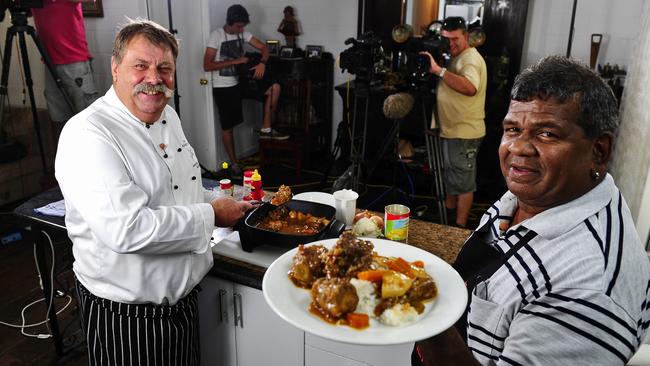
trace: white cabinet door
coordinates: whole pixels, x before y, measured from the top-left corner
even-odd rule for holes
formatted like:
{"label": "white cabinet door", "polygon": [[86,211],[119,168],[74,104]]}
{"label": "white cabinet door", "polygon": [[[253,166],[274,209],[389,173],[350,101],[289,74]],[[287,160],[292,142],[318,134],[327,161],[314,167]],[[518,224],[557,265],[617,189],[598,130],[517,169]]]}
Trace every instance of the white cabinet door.
{"label": "white cabinet door", "polygon": [[220,365],[221,366],[237,366],[234,324],[233,301],[233,286],[232,282],[223,280],[215,277],[205,277],[201,283],[202,290],[199,294],[199,319],[201,359],[201,365],[206,366]]}
{"label": "white cabinet door", "polygon": [[[266,303],[260,290],[255,289],[241,285],[235,285],[235,293],[237,313],[242,314],[242,318],[237,324],[236,330],[238,366],[280,365],[285,366],[302,366],[304,362],[304,332],[294,327],[277,316]],[[241,302],[238,301],[241,295]]]}
{"label": "white cabinet door", "polygon": [[[411,354],[413,347],[413,343],[385,346],[369,346],[355,345],[333,341],[307,333],[305,334],[305,347],[311,347],[337,355],[342,357],[369,365],[376,366],[410,365],[411,361]],[[307,356],[305,366],[315,366],[307,362]],[[314,365],[320,365],[319,362]]]}
{"label": "white cabinet door", "polygon": [[267,365],[304,366],[304,332],[290,325],[276,315],[266,304],[261,291],[218,278],[207,276],[201,283],[202,290],[199,294],[199,305],[201,352],[201,366],[252,366]]}
{"label": "white cabinet door", "polygon": [[305,366],[369,366],[367,364],[355,361],[345,357],[326,351],[307,345],[305,345]]}

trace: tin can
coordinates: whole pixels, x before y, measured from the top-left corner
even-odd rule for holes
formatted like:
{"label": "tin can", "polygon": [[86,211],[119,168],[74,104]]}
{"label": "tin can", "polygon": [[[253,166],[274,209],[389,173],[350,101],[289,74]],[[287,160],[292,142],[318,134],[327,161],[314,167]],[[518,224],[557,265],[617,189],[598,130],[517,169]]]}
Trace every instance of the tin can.
{"label": "tin can", "polygon": [[253,171],[251,170],[247,170],[243,172],[243,187],[248,189],[250,192],[250,190],[252,187],[252,179]]}
{"label": "tin can", "polygon": [[253,186],[252,185],[252,179],[253,171],[251,170],[247,170],[243,172],[243,189],[242,198],[244,201],[248,201],[252,199],[251,194]]}
{"label": "tin can", "polygon": [[385,207],[385,232],[384,234],[387,239],[402,242],[407,242],[408,236],[409,217],[410,211],[409,207],[399,204],[392,204]]}
{"label": "tin can", "polygon": [[232,198],[234,191],[234,187],[230,179],[222,179],[219,181],[221,193],[224,196],[231,196]]}

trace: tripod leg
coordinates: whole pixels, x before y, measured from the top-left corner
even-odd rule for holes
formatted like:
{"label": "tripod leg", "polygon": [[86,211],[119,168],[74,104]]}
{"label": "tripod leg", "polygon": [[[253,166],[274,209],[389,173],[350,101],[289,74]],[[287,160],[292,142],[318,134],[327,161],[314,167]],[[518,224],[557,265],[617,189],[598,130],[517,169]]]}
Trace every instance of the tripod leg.
{"label": "tripod leg", "polygon": [[[381,161],[381,159],[387,151],[389,146],[395,144],[395,148],[398,152],[399,130],[400,126],[400,122],[394,119],[392,128],[385,137],[382,143],[381,147],[367,173],[367,177],[370,177],[374,172],[378,166]],[[399,154],[397,151],[395,157]]]}
{"label": "tripod leg", "polygon": [[[365,97],[363,125],[362,128],[362,137],[361,135],[362,140],[361,161],[365,161],[365,155],[367,138],[368,122],[368,116],[370,101],[370,92],[371,91],[367,90],[363,92]],[[362,175],[361,164],[358,169],[358,177]],[[367,185],[367,180],[366,183]]]}
{"label": "tripod leg", "polygon": [[38,118],[33,89],[33,81],[32,81],[30,68],[25,38],[23,33],[19,33],[19,42],[22,59],[25,81],[28,91],[33,119],[34,126],[37,136],[43,170],[46,176],[48,172],[45,156],[42,139],[40,125]]}
{"label": "tripod leg", "polygon": [[435,159],[435,163],[436,167],[435,171],[436,177],[436,188],[439,195],[438,201],[439,211],[443,220],[443,224],[447,224],[448,220],[446,212],[445,201],[445,193],[443,180],[442,175],[443,173],[442,168],[443,164],[442,157],[442,152],[440,144],[440,139],[436,132],[436,135],[432,137],[433,139],[433,144]]}
{"label": "tripod leg", "polygon": [[[437,131],[430,130],[427,118],[426,108],[423,102],[422,107],[422,111],[425,135],[425,141],[427,150],[428,166],[433,178],[433,192],[436,196],[438,212],[442,224],[447,224],[447,218],[444,200],[445,202],[444,187],[442,177],[442,162]],[[435,117],[436,111],[436,107],[434,103],[432,112]]]}
{"label": "tripod leg", "polygon": [[45,51],[41,41],[37,36],[35,30],[31,27],[27,29],[28,34],[31,36],[41,55],[47,68],[55,82],[62,95],[72,114],[75,114],[80,111],[75,108],[69,95],[67,91],[64,87],[61,79],[52,64],[48,54]]}
{"label": "tripod leg", "polygon": [[[369,97],[366,91],[356,90],[354,98],[354,104],[353,119],[351,133],[351,151],[352,177],[351,188],[358,193],[359,189],[359,184],[361,173],[361,164],[364,158],[365,152],[365,145],[367,126],[367,114],[369,101]],[[356,131],[357,129],[358,114],[357,110],[359,105],[358,103],[360,99],[364,99],[364,109],[362,132],[361,136],[358,136]]]}
{"label": "tripod leg", "polygon": [[8,81],[11,59],[12,43],[16,33],[14,28],[10,27],[7,31],[5,43],[5,52],[2,65],[2,75],[0,79],[0,143],[4,143],[5,140],[4,131],[2,128],[3,122],[5,118],[5,105],[7,101],[8,89]]}

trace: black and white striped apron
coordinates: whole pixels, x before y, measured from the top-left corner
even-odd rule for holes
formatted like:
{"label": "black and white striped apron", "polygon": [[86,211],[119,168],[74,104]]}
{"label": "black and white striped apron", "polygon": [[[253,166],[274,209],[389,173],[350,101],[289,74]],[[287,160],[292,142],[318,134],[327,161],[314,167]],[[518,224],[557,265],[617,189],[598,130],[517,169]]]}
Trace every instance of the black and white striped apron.
{"label": "black and white striped apron", "polygon": [[199,365],[200,356],[199,343],[197,287],[191,291],[188,295],[172,306],[147,304],[125,304],[97,297],[88,291],[80,282],[76,280],[76,286],[80,302],[82,324],[86,337],[90,365],[175,365],[184,366]]}

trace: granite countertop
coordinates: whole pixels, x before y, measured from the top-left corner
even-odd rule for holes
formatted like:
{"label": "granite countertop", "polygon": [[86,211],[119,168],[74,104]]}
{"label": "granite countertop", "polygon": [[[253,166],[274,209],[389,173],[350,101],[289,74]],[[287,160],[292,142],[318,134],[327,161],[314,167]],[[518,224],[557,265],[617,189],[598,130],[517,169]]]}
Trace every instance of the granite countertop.
{"label": "granite countertop", "polygon": [[[410,219],[408,244],[412,245],[427,251],[437,256],[451,264],[455,259],[459,252],[464,242],[471,234],[471,230],[442,225],[415,219]],[[266,268],[251,264],[218,254],[214,254],[214,265],[209,274],[254,288],[261,289],[262,281]]]}

